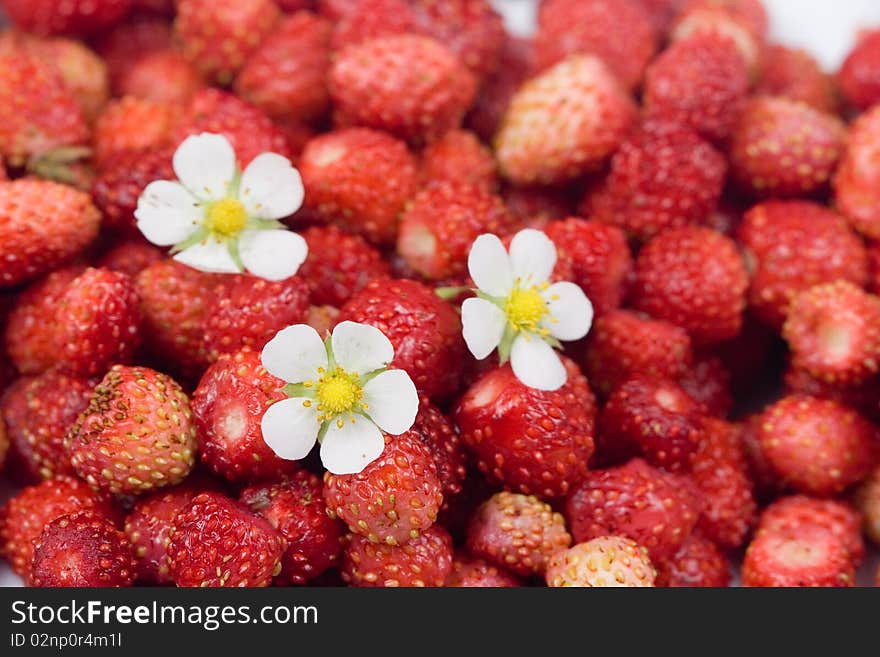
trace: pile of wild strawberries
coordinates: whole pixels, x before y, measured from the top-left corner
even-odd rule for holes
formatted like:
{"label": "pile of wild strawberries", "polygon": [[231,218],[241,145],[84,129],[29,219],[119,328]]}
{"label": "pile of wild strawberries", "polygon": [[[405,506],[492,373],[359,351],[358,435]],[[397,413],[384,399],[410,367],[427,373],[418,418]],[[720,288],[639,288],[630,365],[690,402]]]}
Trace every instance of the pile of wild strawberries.
{"label": "pile of wild strawberries", "polygon": [[[748,586],[852,586],[868,540],[880,541],[880,33],[866,31],[836,76],[827,76],[807,53],[767,42],[767,17],[759,0],[543,0],[534,40],[513,39],[485,0],[0,0],[13,29],[0,33],[0,324],[3,334],[0,460],[17,491],[0,513],[0,554],[27,583],[38,586],[224,586],[311,585],[400,586],[726,586],[738,563]],[[261,418],[285,385],[261,366],[260,350],[281,328],[304,322],[324,333],[345,318],[381,328],[422,397],[416,421],[359,474],[326,474],[314,454],[299,462],[280,459],[262,439]],[[310,254],[296,276],[280,281],[192,270],[142,238],[132,214],[147,183],[173,178],[172,153],[187,135],[223,134],[244,164],[267,150],[291,158],[303,178],[306,205],[286,222],[307,240]],[[527,387],[495,356],[476,362],[464,344],[458,306],[434,292],[439,287],[468,286],[468,253],[478,235],[508,237],[527,226],[545,231],[559,251],[553,279],[576,282],[592,301],[596,317],[588,337],[564,348],[567,383],[552,393]]]}

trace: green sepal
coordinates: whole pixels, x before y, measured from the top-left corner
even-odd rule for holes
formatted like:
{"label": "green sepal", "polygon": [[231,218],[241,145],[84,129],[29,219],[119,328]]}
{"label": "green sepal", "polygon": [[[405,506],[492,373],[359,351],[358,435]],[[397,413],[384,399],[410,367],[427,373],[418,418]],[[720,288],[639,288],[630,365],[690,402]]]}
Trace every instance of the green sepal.
{"label": "green sepal", "polygon": [[240,272],[244,272],[245,268],[241,259],[239,248],[238,239],[230,236],[226,241],[228,251],[234,263]]}
{"label": "green sepal", "polygon": [[447,286],[445,287],[441,287],[435,288],[435,294],[442,299],[446,301],[451,301],[463,293],[472,289],[464,286]]}
{"label": "green sepal", "polygon": [[189,237],[185,240],[179,243],[174,245],[170,251],[171,256],[172,255],[176,254],[201,242],[209,236],[209,231],[206,227],[201,226]]}
{"label": "green sepal", "polygon": [[314,388],[307,387],[301,383],[289,383],[281,388],[282,392],[289,397],[304,398],[312,398],[314,395]]}

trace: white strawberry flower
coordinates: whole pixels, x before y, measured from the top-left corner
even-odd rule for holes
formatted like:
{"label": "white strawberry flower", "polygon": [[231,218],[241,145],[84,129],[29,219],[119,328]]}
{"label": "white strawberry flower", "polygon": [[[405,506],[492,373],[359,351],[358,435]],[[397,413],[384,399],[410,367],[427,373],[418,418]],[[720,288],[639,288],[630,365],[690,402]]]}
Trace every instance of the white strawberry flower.
{"label": "white strawberry flower", "polygon": [[262,351],[262,362],[267,371],[288,383],[283,389],[289,398],[272,404],[263,415],[261,424],[264,441],[281,459],[296,460],[305,458],[317,441],[321,443],[320,456],[325,467],[333,474],[352,474],[360,472],[384,452],[384,434],[399,435],[412,428],[418,410],[419,400],[413,381],[404,370],[387,368],[394,355],[393,345],[377,327],[343,320],[324,341],[311,326],[300,324],[280,330]]}
{"label": "white strawberry flower", "polygon": [[474,241],[468,259],[469,274],[477,287],[477,297],[466,299],[462,305],[463,338],[474,357],[481,360],[487,357],[497,348],[501,364],[509,361],[516,377],[529,387],[551,391],[560,388],[567,380],[566,370],[554,348],[560,348],[560,341],[577,340],[585,336],[591,327],[593,316],[592,304],[578,285],[570,282],[549,283],[557,258],[556,246],[543,232],[526,228],[515,235],[508,252],[499,238],[491,234],[483,234]]}
{"label": "white strawberry flower", "polygon": [[203,133],[185,138],[173,155],[173,167],[178,181],[162,180],[151,182],[140,195],[135,213],[138,228],[150,242],[160,246],[172,246],[175,259],[193,268],[212,273],[239,273],[245,271],[268,280],[282,280],[295,274],[307,256],[308,250],[305,240],[299,235],[286,229],[279,220],[297,211],[304,200],[304,190],[300,175],[287,158],[275,153],[260,153],[241,173],[232,145],[223,135]]}

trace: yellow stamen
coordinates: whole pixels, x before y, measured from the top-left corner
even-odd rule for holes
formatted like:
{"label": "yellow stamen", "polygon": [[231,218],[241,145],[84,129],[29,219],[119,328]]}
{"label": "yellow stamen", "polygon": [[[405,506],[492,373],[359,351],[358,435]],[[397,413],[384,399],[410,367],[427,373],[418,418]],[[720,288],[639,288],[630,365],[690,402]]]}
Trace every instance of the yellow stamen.
{"label": "yellow stamen", "polygon": [[353,413],[361,408],[360,400],[364,395],[358,378],[340,368],[336,369],[320,378],[316,387],[316,398],[319,404],[318,408],[325,412],[324,419],[328,420],[340,414]]}
{"label": "yellow stamen", "polygon": [[227,197],[212,204],[207,211],[207,227],[214,233],[226,237],[234,236],[244,229],[247,223],[247,214],[242,203],[236,199]]}
{"label": "yellow stamen", "polygon": [[538,286],[522,287],[516,286],[512,291],[505,305],[504,311],[513,329],[517,331],[532,332],[538,331],[542,320],[549,311],[545,300],[540,293]]}

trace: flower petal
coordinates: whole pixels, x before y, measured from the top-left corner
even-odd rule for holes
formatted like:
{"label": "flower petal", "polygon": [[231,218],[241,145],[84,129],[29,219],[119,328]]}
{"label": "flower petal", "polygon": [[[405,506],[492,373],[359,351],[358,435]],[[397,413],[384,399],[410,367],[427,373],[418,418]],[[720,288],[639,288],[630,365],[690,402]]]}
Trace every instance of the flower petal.
{"label": "flower petal", "polygon": [[548,306],[551,321],[545,321],[544,325],[556,339],[567,341],[576,340],[585,337],[591,326],[594,312],[592,304],[579,285],[569,282],[559,282],[550,286],[543,294]]}
{"label": "flower petal", "polygon": [[193,268],[210,273],[237,273],[241,271],[230,254],[226,244],[211,237],[204,240],[186,249],[175,255],[174,259]]}
{"label": "flower petal", "polygon": [[506,321],[504,313],[498,306],[486,300],[477,298],[467,298],[462,305],[462,331],[464,339],[470,351],[476,359],[481,360],[487,357],[499,344],[502,338]]}
{"label": "flower petal", "polygon": [[539,284],[548,280],[556,263],[557,253],[555,245],[545,233],[534,229],[524,229],[516,234],[512,240],[510,247],[510,256],[512,271],[514,278],[520,278],[524,284]]}
{"label": "flower petal", "polygon": [[237,166],[235,153],[229,141],[221,134],[203,133],[187,137],[178,147],[173,156],[173,168],[179,180],[193,195],[204,200],[219,200],[227,195],[228,188],[235,176]]}
{"label": "flower petal", "polygon": [[470,275],[478,289],[491,296],[504,297],[510,293],[513,282],[513,277],[510,260],[507,251],[499,238],[492,234],[483,234],[476,239],[471,248],[468,259],[468,267]]}
{"label": "flower petal", "polygon": [[317,413],[314,403],[307,407],[303,404],[309,400],[303,398],[288,398],[272,404],[265,412],[261,421],[261,428],[264,441],[279,457],[289,460],[299,460],[308,455],[315,443],[321,425],[317,419]]}
{"label": "flower petal", "polygon": [[383,372],[368,382],[363,389],[363,401],[367,406],[366,412],[381,429],[390,435],[399,435],[410,429],[414,422],[418,411],[419,399],[415,386],[410,377],[404,370],[396,369]]}
{"label": "flower petal", "polygon": [[269,373],[289,383],[301,383],[315,378],[319,368],[327,368],[328,362],[325,346],[315,329],[305,324],[297,324],[281,330],[264,346],[261,356],[263,365]]}
{"label": "flower petal", "polygon": [[283,229],[272,229],[268,230],[244,230],[239,237],[239,253],[244,267],[255,276],[272,281],[281,281],[294,275],[305,260],[308,253],[307,243],[299,234]]}
{"label": "flower petal", "polygon": [[511,366],[516,377],[527,386],[540,390],[553,391],[561,387],[567,381],[567,373],[558,355],[550,345],[536,336],[527,337],[521,334],[514,340],[510,358]]}
{"label": "flower petal", "polygon": [[304,189],[300,174],[292,165],[288,159],[279,154],[267,152],[259,155],[252,160],[243,173],[239,189],[239,199],[244,205],[249,216],[264,219],[279,219],[289,216],[298,210],[304,200]]}
{"label": "flower petal", "polygon": [[198,205],[198,199],[192,196],[179,182],[160,180],[149,183],[139,198],[135,214],[138,228],[150,242],[159,246],[170,246],[184,241],[196,231],[204,220],[204,211]]}
{"label": "flower petal", "polygon": [[379,329],[369,325],[344,320],[333,329],[331,341],[333,354],[337,364],[348,372],[364,375],[387,366],[392,360],[394,356],[394,349],[389,339]]}
{"label": "flower petal", "polygon": [[327,431],[322,441],[320,454],[323,465],[333,474],[339,475],[359,473],[370,463],[379,457],[385,449],[384,435],[374,423],[363,417],[357,417],[354,422],[346,420],[340,428],[335,421],[329,423]]}

